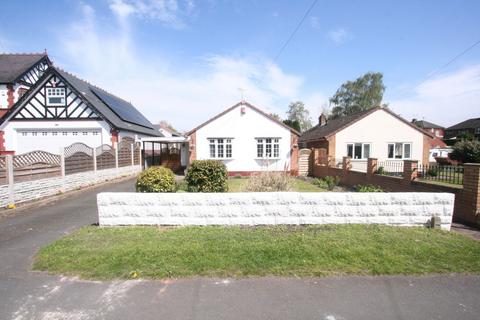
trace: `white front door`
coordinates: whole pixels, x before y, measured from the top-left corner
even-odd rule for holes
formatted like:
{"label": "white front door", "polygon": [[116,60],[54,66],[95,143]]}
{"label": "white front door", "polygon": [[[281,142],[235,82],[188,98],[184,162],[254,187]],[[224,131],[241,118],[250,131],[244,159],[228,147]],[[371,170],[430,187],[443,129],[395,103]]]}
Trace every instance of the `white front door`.
{"label": "white front door", "polygon": [[97,147],[101,145],[103,141],[102,140],[101,129],[84,129],[80,128],[74,129],[70,129],[55,128],[55,130],[44,128],[37,128],[33,129],[19,129],[17,132],[17,147],[16,154],[21,154],[37,150],[47,151],[51,153],[58,154],[61,147],[66,147],[74,143],[79,142],[83,143],[91,147]]}

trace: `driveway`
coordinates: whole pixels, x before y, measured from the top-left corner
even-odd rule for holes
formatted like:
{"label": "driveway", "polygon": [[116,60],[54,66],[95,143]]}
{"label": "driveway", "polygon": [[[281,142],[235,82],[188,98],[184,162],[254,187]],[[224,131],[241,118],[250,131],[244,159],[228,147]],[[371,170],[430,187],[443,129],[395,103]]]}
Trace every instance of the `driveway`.
{"label": "driveway", "polygon": [[40,247],[80,227],[97,222],[95,196],[99,191],[133,191],[133,179],[91,189],[37,208],[26,209],[8,217],[0,219],[0,319],[72,319],[76,320],[93,319],[329,319],[477,319],[480,312],[480,275],[453,275],[414,277],[335,277],[306,279],[286,278],[214,279],[204,278],[158,281],[144,281],[140,280],[97,282],[29,271],[33,256]]}

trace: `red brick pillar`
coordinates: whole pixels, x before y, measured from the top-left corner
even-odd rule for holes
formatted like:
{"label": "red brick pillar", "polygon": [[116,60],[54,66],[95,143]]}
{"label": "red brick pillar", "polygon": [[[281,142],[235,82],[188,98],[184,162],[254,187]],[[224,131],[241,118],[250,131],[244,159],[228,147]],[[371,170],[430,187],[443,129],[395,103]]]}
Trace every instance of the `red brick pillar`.
{"label": "red brick pillar", "polygon": [[297,176],[299,172],[299,161],[298,157],[299,157],[298,137],[296,134],[292,133],[291,134],[291,139],[290,144],[291,148],[290,169],[291,176],[292,175]]}
{"label": "red brick pillar", "polygon": [[368,158],[367,163],[367,180],[372,180],[375,173],[376,172],[378,163],[378,159],[376,158]]}
{"label": "red brick pillar", "polygon": [[461,221],[474,224],[478,224],[480,221],[480,164],[476,163],[469,163],[464,165],[463,190],[456,197],[454,215],[455,220]]}
{"label": "red brick pillar", "polygon": [[343,157],[343,161],[342,166],[344,174],[346,174],[351,168],[351,158],[349,157]]}
{"label": "red brick pillar", "polygon": [[117,142],[118,143],[119,138],[118,135],[118,131],[117,131],[113,129],[111,131],[111,143],[113,148]]}
{"label": "red brick pillar", "polygon": [[418,173],[417,168],[418,170],[418,161],[416,160],[404,160],[403,163],[403,178],[405,183],[408,184],[417,178]]}
{"label": "red brick pillar", "polygon": [[7,100],[8,108],[11,108],[14,104],[14,92],[13,85],[7,85]]}
{"label": "red brick pillar", "polygon": [[0,131],[0,151],[4,151],[6,150],[5,145],[4,131]]}
{"label": "red brick pillar", "polygon": [[196,154],[196,148],[197,150],[196,141],[196,132],[194,132],[190,135],[189,148],[189,164],[193,161],[197,159]]}

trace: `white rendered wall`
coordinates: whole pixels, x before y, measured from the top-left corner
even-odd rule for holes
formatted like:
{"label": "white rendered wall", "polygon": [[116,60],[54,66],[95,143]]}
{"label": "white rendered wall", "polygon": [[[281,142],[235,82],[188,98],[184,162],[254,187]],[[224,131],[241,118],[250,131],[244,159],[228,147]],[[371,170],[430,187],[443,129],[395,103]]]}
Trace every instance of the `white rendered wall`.
{"label": "white rendered wall", "polygon": [[8,107],[8,92],[7,85],[1,84],[0,87],[0,109],[7,109]]}
{"label": "white rendered wall", "polygon": [[321,224],[383,224],[403,226],[425,226],[432,216],[440,216],[442,229],[449,230],[452,220],[454,201],[454,194],[444,193],[312,193],[278,192],[276,193],[101,193],[97,195],[99,222],[101,226],[128,225],[234,225]]}
{"label": "white rendered wall", "polygon": [[[5,144],[6,150],[12,150],[19,154],[35,150],[42,150],[57,154],[59,153],[60,147],[65,147],[76,142],[84,142],[92,147],[96,147],[102,144],[111,144],[110,126],[105,122],[96,120],[64,121],[16,121],[12,120],[3,125],[0,129],[4,131]],[[30,129],[33,131],[46,131],[50,133],[46,138],[40,134],[32,138],[33,142],[23,146],[18,144],[19,136],[19,132]],[[92,136],[82,137],[82,128],[85,131],[99,130],[101,135],[95,136],[96,145],[92,146]],[[76,136],[72,136],[71,134],[64,138],[62,135],[62,128],[69,131],[76,130],[80,133]],[[50,132],[57,132],[57,136],[52,136]]]}
{"label": "white rendered wall", "polygon": [[335,158],[339,159],[347,155],[347,143],[370,143],[370,157],[376,158],[380,161],[393,160],[402,160],[400,159],[388,159],[388,143],[403,142],[412,144],[411,157],[412,160],[418,160],[421,164],[423,157],[423,141],[424,135],[419,131],[404,123],[387,112],[380,109],[340,131],[335,136]]}
{"label": "white rendered wall", "polygon": [[[196,159],[201,160],[210,159],[208,138],[232,138],[232,159],[228,160],[222,160],[227,167],[228,171],[260,171],[264,170],[277,171],[283,171],[286,164],[290,169],[290,143],[291,135],[290,130],[284,127],[245,105],[241,105],[201,128],[196,131]],[[277,159],[257,159],[257,149],[256,138],[264,138],[273,137],[280,138],[280,157]],[[241,114],[241,107],[245,108],[245,114]]]}

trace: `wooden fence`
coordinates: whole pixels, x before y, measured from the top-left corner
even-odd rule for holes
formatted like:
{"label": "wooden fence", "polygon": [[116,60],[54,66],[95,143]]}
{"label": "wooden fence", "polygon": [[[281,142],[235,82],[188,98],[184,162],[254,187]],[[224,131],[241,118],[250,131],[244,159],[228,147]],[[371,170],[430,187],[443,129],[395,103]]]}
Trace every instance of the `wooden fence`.
{"label": "wooden fence", "polygon": [[19,155],[12,155],[0,156],[0,185],[13,184],[15,182],[20,182],[36,180],[44,178],[67,175],[84,172],[137,165],[141,164],[141,151],[140,144],[135,144],[128,140],[124,140],[114,147],[104,144],[98,147],[94,148],[82,143],[75,143],[60,150],[59,154],[54,154],[44,151],[38,150]]}

